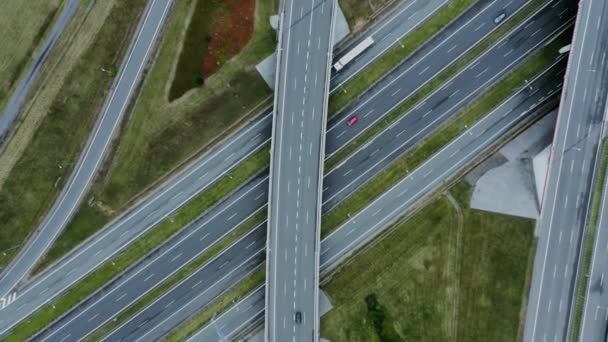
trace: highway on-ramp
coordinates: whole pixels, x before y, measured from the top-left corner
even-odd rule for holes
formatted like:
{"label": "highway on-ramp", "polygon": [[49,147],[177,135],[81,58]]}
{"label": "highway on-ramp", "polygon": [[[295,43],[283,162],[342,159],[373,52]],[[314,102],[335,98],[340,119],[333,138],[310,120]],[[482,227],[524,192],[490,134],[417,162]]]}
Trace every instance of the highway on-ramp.
{"label": "highway on-ramp", "polygon": [[[469,164],[477,159],[513,128],[546,112],[546,106],[556,102],[561,86],[565,63],[562,59],[536,80],[531,80],[530,85],[534,88],[524,87],[476,124],[466,131],[417,169],[359,213],[339,227],[322,241],[321,269],[324,274],[332,269],[388,226],[405,212],[412,209],[421,199],[429,196],[448,180],[457,175]],[[188,342],[204,342],[235,339],[245,328],[262,321],[264,313],[264,290],[259,288],[217,317],[190,338]]]}
{"label": "highway on-ramp", "polygon": [[172,1],[168,0],[151,0],[138,32],[111,92],[96,123],[93,131],[65,187],[43,221],[26,243],[22,249],[2,274],[0,281],[0,296],[5,296],[18,285],[21,280],[26,276],[64,228],[82,200],[93,178],[97,172],[128,104],[160,30]]}
{"label": "highway on-ramp", "polygon": [[608,50],[608,3],[603,0],[581,0],[579,6],[576,25],[551,153],[540,218],[537,227],[539,237],[533,272],[528,309],[524,331],[524,341],[565,341],[569,339],[574,311],[576,282],[579,276],[580,253],[583,234],[589,222],[590,201],[602,130],[603,117],[608,93],[608,75],[605,63]]}

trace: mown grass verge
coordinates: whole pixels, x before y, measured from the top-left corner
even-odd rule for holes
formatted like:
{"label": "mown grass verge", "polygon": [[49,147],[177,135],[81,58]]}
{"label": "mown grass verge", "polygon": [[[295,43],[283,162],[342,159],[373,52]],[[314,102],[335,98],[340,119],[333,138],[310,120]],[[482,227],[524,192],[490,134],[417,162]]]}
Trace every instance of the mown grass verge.
{"label": "mown grass verge", "polygon": [[352,32],[356,32],[364,28],[369,22],[372,16],[376,14],[378,10],[384,10],[386,6],[391,6],[394,2],[396,5],[397,0],[371,0],[367,1],[355,0],[339,0],[339,4],[347,21]]}
{"label": "mown grass verge", "polygon": [[[385,235],[371,242],[345,266],[330,277],[322,286],[335,307],[321,318],[321,335],[332,341],[394,341],[409,340],[516,341],[519,324],[519,313],[525,302],[526,276],[529,266],[527,261],[533,250],[533,224],[530,220],[473,210],[468,206],[471,189],[466,183],[461,182],[448,191],[456,198],[458,207],[454,208],[444,196],[434,199],[410,218],[394,224]],[[461,239],[460,248],[456,241]]]}
{"label": "mown grass verge", "polygon": [[29,3],[18,0],[5,0],[0,3],[0,30],[3,34],[3,45],[10,48],[0,49],[0,95],[0,117],[9,96],[14,90],[19,79],[32,60],[33,55],[54,22],[60,8],[61,2],[57,0]]}
{"label": "mown grass verge", "polygon": [[575,300],[575,307],[573,324],[571,332],[571,341],[578,341],[579,339],[588,281],[588,275],[590,270],[595,241],[602,196],[603,188],[606,181],[606,173],[608,169],[608,141],[604,138],[600,146],[601,150],[597,180],[594,185],[592,196],[591,211],[589,228],[585,233],[585,240],[583,244],[582,251],[583,255],[581,275],[579,283],[577,288]]}
{"label": "mown grass verge", "polygon": [[162,282],[159,286],[130,306],[115,318],[98,329],[84,341],[92,342],[99,340],[119,326],[155,300],[159,298],[180,282],[196,271],[214,257],[220,254],[226,248],[251,231],[258,225],[265,220],[266,212],[263,210],[252,217],[237,227],[220,240],[212,245],[208,250],[187,264],[175,274],[168,279]]}
{"label": "mown grass verge", "polygon": [[105,21],[100,31],[95,37],[95,43],[88,48],[66,78],[58,96],[53,99],[49,112],[44,118],[25,150],[10,172],[0,191],[0,251],[4,252],[0,258],[0,266],[4,267],[16,253],[39,222],[65,184],[84,143],[89,134],[113,79],[99,71],[99,67],[119,64],[129,43],[129,33],[133,32],[146,3],[144,0],[126,1],[117,1],[110,10],[109,19]]}
{"label": "mown grass verge", "polygon": [[95,270],[60,296],[48,303],[25,321],[16,326],[6,338],[5,341],[23,341],[30,337],[87,297],[148,253],[163,243],[187,224],[193,220],[219,200],[233,191],[237,186],[258,173],[262,165],[267,165],[269,161],[269,148],[268,146],[248,159],[238,168],[226,175],[207,191],[195,197],[191,202],[163,221],[153,229],[149,231],[118,255]]}
{"label": "mown grass verge", "polygon": [[545,2],[544,0],[533,0],[514,16],[499,28],[478,44],[465,55],[457,60],[440,74],[434,78],[417,92],[391,112],[387,114],[383,120],[379,121],[373,126],[365,131],[353,141],[336,153],[326,161],[326,169],[330,170],[336,166],[361,146],[370,140],[412,109],[416,104],[420,102],[452,77],[462,70],[475,59],[480,56],[490,47],[509,33],[513,28],[521,23]]}
{"label": "mown grass verge", "polygon": [[454,0],[444,6],[422,24],[393,47],[354,77],[331,96],[328,105],[328,111],[329,115],[336,112],[366,89],[373,83],[391,70],[396,65],[409,56],[433,36],[439,32],[468,8],[478,0]]}
{"label": "mown grass verge", "polygon": [[457,116],[431,135],[423,142],[395,161],[388,167],[335,208],[324,216],[322,223],[322,236],[326,236],[346,220],[349,214],[357,212],[395,183],[401,178],[404,170],[413,170],[431,156],[466,129],[465,127],[474,123],[505,99],[516,89],[525,85],[525,80],[530,78],[542,71],[554,58],[562,41],[557,39],[531,56],[524,62],[466,108]]}
{"label": "mown grass verge", "polygon": [[163,338],[163,342],[175,342],[184,341],[213,319],[217,315],[227,310],[232,305],[263,284],[265,280],[265,270],[263,267],[250,276],[244,279],[231,289],[212,302],[211,304],[199,312],[190,319],[181,324],[169,334]]}

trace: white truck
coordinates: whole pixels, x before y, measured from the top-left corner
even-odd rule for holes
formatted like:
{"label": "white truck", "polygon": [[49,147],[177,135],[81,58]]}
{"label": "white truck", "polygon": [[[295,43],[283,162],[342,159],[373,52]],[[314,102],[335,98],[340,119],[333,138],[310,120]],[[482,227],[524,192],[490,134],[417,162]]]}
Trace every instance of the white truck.
{"label": "white truck", "polygon": [[366,38],[345,54],[335,63],[333,67],[336,71],[340,71],[343,67],[349,63],[357,57],[374,43],[374,39],[371,36]]}

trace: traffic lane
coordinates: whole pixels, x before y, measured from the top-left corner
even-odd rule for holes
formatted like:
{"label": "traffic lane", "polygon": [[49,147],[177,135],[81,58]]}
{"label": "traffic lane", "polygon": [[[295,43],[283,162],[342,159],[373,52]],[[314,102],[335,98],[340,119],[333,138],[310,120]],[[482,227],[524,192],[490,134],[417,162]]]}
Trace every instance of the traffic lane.
{"label": "traffic lane", "polygon": [[[554,234],[550,243],[562,248],[549,250],[549,262],[545,277],[550,280],[550,287],[545,285],[544,289],[547,293],[540,302],[543,314],[553,319],[543,320],[540,326],[543,338],[556,339],[565,339],[568,333],[568,322],[572,306],[572,298],[578,264],[578,254],[582,236],[573,228],[583,225],[587,216],[587,208],[589,203],[588,188],[584,187],[585,184],[591,184],[592,178],[592,166],[595,162],[595,149],[584,147],[582,152],[568,154],[564,161],[564,165],[572,165],[574,170],[563,183],[563,193],[560,197],[565,199],[560,205],[558,209],[569,213],[571,215],[559,215],[564,221],[555,227],[559,234]],[[585,172],[585,167],[590,172]]]}
{"label": "traffic lane", "polygon": [[[230,285],[235,284],[257,269],[263,264],[265,257],[266,228],[260,225],[227,249],[227,253],[221,253],[205,265],[197,270],[161,297],[143,309],[103,339],[103,341],[126,341],[159,340],[169,331],[183,321],[183,317],[187,317],[208,304],[228,289]],[[172,306],[179,308],[180,312],[188,312],[180,317],[174,316]],[[246,257],[238,257],[245,252]],[[227,274],[224,269],[230,270]]]}
{"label": "traffic lane", "polygon": [[26,242],[25,246],[6,269],[0,282],[0,295],[4,295],[12,290],[36,263],[63,229],[76,208],[80,203],[86,190],[97,170],[119,122],[145,62],[166,15],[171,1],[153,0],[150,6],[134,44],[121,71],[111,96],[107,101],[82,154],[75,168],[71,174],[67,185],[60,194],[40,226]]}
{"label": "traffic lane", "polygon": [[376,58],[384,53],[396,44],[408,34],[417,28],[429,18],[449,2],[445,0],[418,0],[412,1],[404,0],[399,3],[395,9],[390,12],[375,25],[374,25],[367,30],[359,34],[355,40],[342,50],[340,54],[334,56],[333,61],[336,62],[347,52],[367,37],[371,36],[375,38],[375,44],[368,48],[369,53],[364,53],[348,64],[339,72],[332,71],[332,76],[330,84],[333,92],[348,81],[355,75],[377,59]]}
{"label": "traffic lane", "polygon": [[[588,214],[589,197],[588,192],[590,188],[600,134],[598,124],[601,120],[603,109],[598,110],[590,107],[588,89],[594,90],[602,86],[597,78],[599,73],[590,69],[598,65],[595,57],[601,55],[596,49],[599,33],[591,28],[595,23],[600,24],[599,18],[589,19],[592,14],[606,16],[604,4],[597,2],[582,3],[587,6],[580,9],[582,20],[578,22],[576,34],[583,34],[574,38],[570,64],[573,68],[568,76],[568,82],[575,82],[565,88],[556,130],[542,215],[539,229],[547,234],[546,243],[541,242],[536,259],[531,292],[530,318],[527,322],[525,332],[526,340],[541,339],[544,335],[548,338],[563,338],[568,335],[572,314],[574,282],[577,276],[581,237]],[[565,231],[572,236],[573,243],[560,243],[560,237]],[[588,126],[591,130],[586,137],[581,138],[578,124],[583,124],[583,135]],[[565,274],[556,282],[552,282],[552,273],[562,272]],[[605,92],[599,92],[602,98],[594,104],[605,102]],[[571,206],[564,210],[563,205]]]}
{"label": "traffic lane", "polygon": [[[576,116],[572,123],[572,129],[568,130],[566,138],[570,143],[563,156],[562,163],[562,171],[565,177],[562,179],[557,198],[561,199],[555,212],[557,216],[552,230],[554,231],[550,245],[560,247],[550,250],[545,275],[551,281],[544,288],[547,294],[541,302],[541,310],[546,307],[548,316],[553,317],[552,321],[546,319],[540,327],[542,334],[548,338],[565,338],[568,332],[573,303],[573,294],[577,277],[580,248],[583,236],[582,231],[587,219],[590,200],[590,188],[593,181],[597,153],[601,136],[601,123],[605,100],[605,96],[585,102],[581,99],[577,99],[574,105],[577,112],[581,110],[585,113],[597,113],[593,116]],[[585,81],[586,87],[606,89],[606,81],[602,82],[600,77],[595,81]],[[570,239],[560,239],[561,235],[570,233]],[[578,231],[572,227],[581,227]]]}
{"label": "traffic lane", "polygon": [[169,248],[156,253],[141,265],[136,265],[98,295],[90,299],[83,305],[78,306],[42,332],[37,339],[44,341],[68,336],[66,340],[76,339],[83,337],[81,328],[86,326],[89,332],[112,318],[134,302],[156,287],[161,282],[177,272],[183,266],[207,250],[233,229],[217,229],[224,225],[235,228],[256,212],[256,205],[258,210],[262,208],[265,201],[262,195],[267,187],[267,180],[262,178],[256,183],[237,192],[235,197],[228,200],[221,210],[217,210],[213,215],[204,215],[198,220],[192,223],[185,233],[173,238]]}
{"label": "traffic lane", "polygon": [[603,186],[600,212],[597,227],[597,234],[594,240],[593,254],[591,264],[590,274],[588,278],[588,283],[585,295],[585,302],[583,310],[582,323],[579,341],[589,341],[593,342],[605,341],[606,331],[608,320],[608,296],[604,295],[605,287],[605,272],[608,268],[608,261],[605,255],[608,242],[608,234],[605,233],[608,226],[608,182],[605,182]]}
{"label": "traffic lane", "polygon": [[[447,121],[461,111],[464,103],[477,97],[500,77],[527,56],[546,39],[566,24],[553,19],[553,14],[560,13],[564,8],[559,5],[547,8],[520,25],[520,29],[513,31],[474,61],[428,96],[420,101],[416,106],[382,133],[377,135],[373,139],[343,161],[326,175],[327,183],[333,185],[324,187],[325,197],[324,213],[330,210],[359,187],[412,147],[416,145],[421,139],[439,128],[441,123]],[[398,136],[409,137],[404,140],[394,138],[394,134],[387,133],[390,129],[396,131]],[[373,158],[374,154],[387,151],[382,159]],[[530,32],[540,32],[531,37]],[[347,178],[351,173],[357,176]],[[514,44],[522,39],[523,43]],[[341,190],[336,191],[333,186]]]}
{"label": "traffic lane", "polygon": [[[513,122],[508,119],[526,120],[530,113],[537,111],[543,106],[551,101],[555,101],[560,90],[561,77],[565,63],[563,59],[530,83],[538,89],[522,88],[508,100],[504,102],[491,113],[495,117],[493,121],[485,123],[486,127],[490,127],[496,130],[507,127],[513,127]],[[240,327],[251,321],[260,310],[264,310],[264,289],[259,289],[246,297],[215,320],[201,329],[190,341],[210,341],[212,336],[217,336],[218,326],[231,328],[221,329],[222,336],[234,336],[240,331]],[[365,240],[378,233],[378,226],[364,232],[352,226],[343,225],[322,241],[322,252],[321,267],[325,271],[332,267],[343,257],[345,252],[363,244]],[[461,137],[468,135],[479,142],[481,136],[464,133]],[[241,312],[241,305],[254,308],[249,312]],[[445,149],[440,152],[445,155],[454,153]],[[468,144],[468,148],[474,148],[475,144]],[[425,178],[422,182],[430,182],[429,178]],[[459,145],[453,148],[457,150],[462,147]],[[452,157],[457,160],[455,153]]]}
{"label": "traffic lane", "polygon": [[[496,0],[489,2],[485,1],[473,7],[426,43],[410,57],[397,66],[395,70],[370,87],[368,91],[371,95],[363,100],[355,99],[351,102],[332,119],[328,129],[328,133],[335,129],[340,131],[333,139],[327,138],[326,155],[330,156],[339,150],[338,146],[343,146],[361,134],[367,126],[358,124],[351,127],[346,126],[347,120],[354,116],[358,117],[360,123],[369,122],[373,125],[379,121],[425,86],[435,77],[474,47],[482,40],[506,22],[508,18],[503,19],[498,25],[494,23],[494,19],[503,12],[511,16],[523,7],[527,0],[513,0],[506,7],[503,1]],[[386,103],[378,99],[381,94],[388,94],[392,97],[396,97],[399,101]]]}
{"label": "traffic lane", "polygon": [[263,319],[265,304],[265,288],[263,286],[255,290],[219,316],[188,339],[187,342],[201,342],[223,340],[227,340],[236,336],[246,327],[255,323],[255,322]]}

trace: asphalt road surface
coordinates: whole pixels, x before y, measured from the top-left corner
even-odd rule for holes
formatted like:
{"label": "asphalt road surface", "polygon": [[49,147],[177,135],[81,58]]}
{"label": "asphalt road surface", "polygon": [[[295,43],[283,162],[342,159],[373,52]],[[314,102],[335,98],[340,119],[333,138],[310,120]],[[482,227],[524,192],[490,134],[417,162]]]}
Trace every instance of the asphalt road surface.
{"label": "asphalt road surface", "polygon": [[[542,75],[530,82],[530,86],[521,89],[502,104],[436,154],[425,163],[355,216],[338,228],[322,241],[321,270],[326,273],[352,254],[372,238],[376,236],[393,221],[401,216],[423,198],[429,195],[448,180],[461,172],[463,168],[477,159],[513,128],[546,112],[543,108],[557,102],[566,61],[561,59]],[[215,319],[190,338],[187,342],[228,340],[237,336],[243,329],[259,322],[264,310],[264,289],[257,289]]]}
{"label": "asphalt road surface", "polygon": [[[156,284],[177,271],[175,266],[177,262],[185,263],[206,250],[200,246],[202,240],[207,247],[212,245],[232,228],[245,220],[259,210],[263,209],[266,202],[268,185],[266,175],[261,175],[241,189],[229,199],[216,207],[209,213],[192,224],[160,251],[161,257],[148,262],[145,267],[137,267],[134,272],[127,272],[124,277],[128,280],[122,282],[111,290],[125,303],[133,301],[146,293]],[[399,134],[400,130],[388,130],[383,134],[396,141],[395,148],[399,148],[400,143],[404,142],[408,136],[415,136],[415,144],[429,135],[415,135],[418,130],[432,122],[439,126],[441,122],[433,121],[437,118],[447,120],[447,116],[437,114],[452,107],[450,102],[435,107],[435,113],[424,119],[422,117],[426,112],[418,108],[406,116],[416,118],[421,124],[409,126],[407,134]],[[491,78],[507,71],[511,64],[511,59],[516,60],[529,53],[534,44],[533,38],[529,46],[522,46],[510,53],[509,59],[501,59],[490,53],[485,58],[496,62],[487,73]],[[100,314],[93,313],[87,309],[87,314],[80,314],[85,307],[71,313],[55,327],[47,332],[48,334],[59,326],[62,331],[71,331],[70,326],[62,327],[63,322],[72,321],[73,317],[79,316],[81,321],[90,314],[85,325],[99,324],[115,313],[119,306]],[[561,8],[554,7],[542,12],[546,14],[542,17],[534,16],[531,20],[547,31],[537,35],[537,43],[542,42],[547,34],[559,24],[560,20],[552,20],[554,27],[542,18],[554,18]],[[384,148],[379,154],[367,149],[354,155],[365,152],[373,163],[386,159],[386,155],[393,151]],[[145,331],[150,315],[144,313],[138,323],[139,331]],[[465,104],[461,100],[468,95],[464,92],[454,95],[454,103],[459,103],[462,108]],[[428,102],[439,104],[443,101],[441,96],[431,95]],[[470,82],[465,76],[449,82],[457,86],[462,82]],[[522,27],[511,36],[511,42],[518,45],[517,34],[521,34]],[[489,81],[480,76],[473,85],[481,86]],[[492,50],[502,51],[500,47],[510,49],[506,44],[498,43]],[[345,177],[345,184],[350,183],[355,176],[354,173]],[[128,336],[121,337],[134,340],[134,331],[128,331]],[[72,328],[78,330],[80,321],[75,319]],[[339,187],[333,186],[331,191],[340,191]],[[473,61],[472,65],[484,65]],[[140,281],[149,277],[147,282]],[[107,288],[104,293],[110,293]],[[466,69],[463,73],[471,72]],[[375,175],[370,172],[369,177]],[[231,262],[240,262],[236,259]]]}
{"label": "asphalt road surface", "polygon": [[62,191],[48,214],[39,227],[28,240],[24,247],[5,270],[0,281],[0,296],[4,296],[17,286],[47,250],[65,226],[80,203],[99,167],[112,138],[117,128],[150,53],[172,1],[158,0],[152,0],[131,49],[114,85],[110,96],[106,102],[99,118],[82,154],[71,175],[66,187]]}
{"label": "asphalt road surface", "polygon": [[[158,189],[115,220],[99,233],[87,240],[49,270],[43,273],[21,290],[13,304],[11,315],[5,320],[0,313],[0,333],[28,315],[34,310],[47,302],[84,277],[102,263],[107,260],[198,194],[249,156],[264,146],[270,140],[272,115],[271,109],[266,109],[261,115],[208,153],[195,160],[190,166],[170,179]],[[369,34],[381,36],[392,35],[395,40],[386,40],[369,48],[356,60],[365,63],[371,63],[395,41],[413,30],[443,5],[446,1],[433,0],[429,1],[417,0],[412,2],[406,1],[399,5],[396,12],[383,18],[369,29]],[[342,71],[340,75],[349,78],[361,69],[351,67]],[[356,128],[361,129],[367,125],[363,124]],[[411,9],[417,15],[411,16]],[[31,266],[22,264],[26,269]]]}
{"label": "asphalt road surface", "polygon": [[267,307],[265,340],[270,341],[317,341],[319,336],[318,299],[318,274],[322,183],[326,124],[334,24],[334,13],[337,0],[313,0],[303,1],[287,0],[282,2],[280,14],[279,47],[274,109],[270,167],[270,183],[268,213],[267,264]]}
{"label": "asphalt road surface", "polygon": [[602,131],[602,125],[608,91],[608,75],[605,63],[608,50],[608,2],[596,0],[582,0],[580,4],[564,88],[552,148],[540,220],[537,227],[539,238],[535,261],[526,322],[524,332],[524,341],[564,341],[568,339],[574,310],[576,282],[579,276],[580,247],[584,230],[589,221],[590,199]]}
{"label": "asphalt road surface", "polygon": [[29,92],[52,50],[63,32],[73,17],[80,4],[80,0],[69,0],[62,4],[63,8],[47,38],[32,62],[27,72],[23,76],[8,101],[4,110],[0,116],[0,147],[9,135],[14,122],[18,115],[26,99]]}

